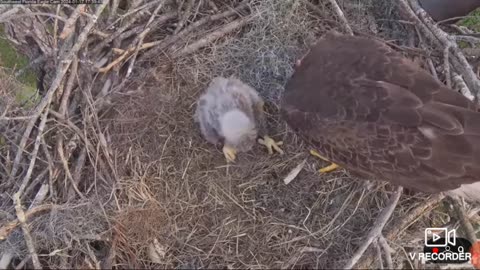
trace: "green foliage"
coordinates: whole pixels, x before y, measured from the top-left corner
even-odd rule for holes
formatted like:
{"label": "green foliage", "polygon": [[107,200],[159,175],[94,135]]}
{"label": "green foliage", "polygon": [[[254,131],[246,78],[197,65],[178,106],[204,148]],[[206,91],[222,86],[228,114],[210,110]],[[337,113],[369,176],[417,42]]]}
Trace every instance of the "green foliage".
{"label": "green foliage", "polygon": [[471,13],[466,17],[459,21],[457,24],[460,25],[467,27],[477,32],[480,31],[480,9],[477,9]]}
{"label": "green foliage", "polygon": [[[12,44],[4,37],[3,32],[3,28],[4,27],[0,26],[0,67],[6,70],[7,73],[13,73],[18,70],[22,69],[28,66],[30,60],[25,56],[17,52]],[[15,93],[16,99],[20,104],[33,105],[36,99],[37,98],[33,96],[36,94],[36,81],[37,81],[35,72],[31,69],[27,69],[22,75],[16,79],[21,83],[21,86],[17,92]]]}

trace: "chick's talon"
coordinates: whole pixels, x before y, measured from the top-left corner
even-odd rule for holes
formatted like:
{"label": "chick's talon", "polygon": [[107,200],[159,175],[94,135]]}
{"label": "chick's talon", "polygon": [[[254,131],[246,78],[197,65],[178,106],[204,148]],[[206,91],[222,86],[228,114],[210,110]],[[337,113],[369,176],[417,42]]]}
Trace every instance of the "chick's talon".
{"label": "chick's talon", "polygon": [[228,146],[224,146],[222,150],[225,157],[228,163],[234,162],[236,158],[236,153],[237,153],[236,149],[233,148]]}
{"label": "chick's talon", "polygon": [[340,168],[340,166],[330,161],[326,158],[321,155],[315,150],[310,150],[310,154],[323,160],[329,162],[331,162],[331,164],[318,170],[318,172],[322,174],[324,173],[328,173],[337,169],[338,168]]}
{"label": "chick's talon", "polygon": [[282,155],[284,154],[284,152],[279,146],[283,145],[283,142],[281,141],[276,142],[276,141],[268,136],[264,136],[263,139],[258,139],[258,143],[263,145],[266,147],[267,147],[268,152],[270,155],[273,154],[273,150],[274,150]]}

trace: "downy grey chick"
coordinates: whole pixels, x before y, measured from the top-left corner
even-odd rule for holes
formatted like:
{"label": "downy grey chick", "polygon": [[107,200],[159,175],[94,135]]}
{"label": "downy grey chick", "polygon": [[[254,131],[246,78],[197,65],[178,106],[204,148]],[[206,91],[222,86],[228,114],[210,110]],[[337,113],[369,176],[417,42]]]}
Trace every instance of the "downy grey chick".
{"label": "downy grey chick", "polygon": [[223,152],[228,163],[235,160],[237,152],[245,152],[250,150],[254,145],[257,139],[259,143],[266,146],[271,155],[274,150],[283,155],[283,151],[279,147],[283,142],[276,142],[266,134],[266,120],[264,112],[264,101],[259,95],[256,90],[239,80],[233,77],[228,78],[220,77],[216,77],[211,82],[205,92],[198,100],[195,115],[195,122],[199,123],[202,135],[209,142],[213,144],[223,143]]}

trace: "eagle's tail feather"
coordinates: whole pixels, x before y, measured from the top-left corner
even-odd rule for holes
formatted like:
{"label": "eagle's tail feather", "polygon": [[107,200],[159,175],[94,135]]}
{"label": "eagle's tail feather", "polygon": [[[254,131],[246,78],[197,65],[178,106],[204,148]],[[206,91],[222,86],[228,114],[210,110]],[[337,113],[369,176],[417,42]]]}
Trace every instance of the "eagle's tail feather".
{"label": "eagle's tail feather", "polygon": [[476,182],[476,183],[469,184],[465,184],[458,188],[447,192],[447,194],[452,195],[456,195],[464,198],[467,200],[474,202],[480,202],[480,182]]}

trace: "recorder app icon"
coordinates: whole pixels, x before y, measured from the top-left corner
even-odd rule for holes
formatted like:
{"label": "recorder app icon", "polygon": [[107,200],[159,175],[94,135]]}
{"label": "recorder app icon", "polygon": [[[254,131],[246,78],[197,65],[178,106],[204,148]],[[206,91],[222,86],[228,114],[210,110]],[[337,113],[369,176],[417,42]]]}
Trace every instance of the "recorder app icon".
{"label": "recorder app icon", "polygon": [[424,237],[425,235],[425,246],[430,247],[445,247],[450,244],[451,245],[455,246],[456,244],[456,233],[455,229],[450,230],[449,232],[447,228],[427,228],[426,227]]}

